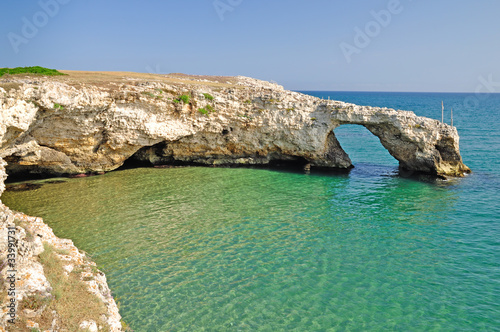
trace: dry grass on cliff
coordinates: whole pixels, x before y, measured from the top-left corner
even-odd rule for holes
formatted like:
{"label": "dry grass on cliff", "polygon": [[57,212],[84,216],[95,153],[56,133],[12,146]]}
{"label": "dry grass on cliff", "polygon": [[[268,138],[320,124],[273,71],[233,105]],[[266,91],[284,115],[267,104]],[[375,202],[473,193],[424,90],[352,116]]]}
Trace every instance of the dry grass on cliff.
{"label": "dry grass on cliff", "polygon": [[153,74],[145,73],[123,72],[101,72],[79,71],[72,71],[60,70],[67,76],[51,77],[51,80],[56,80],[70,84],[89,84],[106,88],[115,89],[117,85],[126,84],[133,84],[137,81],[149,81],[175,85],[200,85],[216,87],[234,87],[238,80],[234,77],[216,76],[206,76],[179,74]]}
{"label": "dry grass on cliff", "polygon": [[98,318],[107,312],[103,303],[93,294],[88,291],[87,285],[81,281],[79,273],[75,272],[66,275],[63,268],[63,263],[57,256],[53,247],[44,243],[44,252],[40,255],[40,259],[44,267],[45,274],[53,289],[54,300],[51,303],[50,307],[57,312],[60,319],[60,326],[71,330],[78,329],[80,323],[84,320],[94,320],[99,321]]}
{"label": "dry grass on cliff", "polygon": [[4,90],[8,92],[13,89],[16,90],[20,90],[22,86],[22,84],[20,83],[9,82],[5,83],[0,83],[0,87],[4,89]]}
{"label": "dry grass on cliff", "polygon": [[[79,324],[85,320],[93,320],[102,325],[100,317],[107,312],[105,305],[93,294],[88,291],[87,285],[80,280],[80,273],[81,269],[75,268],[74,272],[66,273],[63,267],[63,262],[57,255],[65,252],[58,252],[55,248],[44,242],[44,250],[39,257],[44,269],[45,275],[52,288],[51,297],[44,297],[39,294],[34,294],[24,299],[19,305],[19,321],[12,327],[12,331],[25,331],[28,320],[38,323],[41,330],[51,329],[53,320],[56,319],[58,330],[79,331]],[[24,309],[29,309],[35,311],[43,310],[41,316],[32,318],[25,317],[24,313]],[[56,315],[52,314],[55,310]],[[100,331],[106,331],[106,328]]]}
{"label": "dry grass on cliff", "polygon": [[[64,76],[50,76],[50,81],[55,81],[70,85],[78,89],[84,86],[93,86],[108,92],[117,91],[124,87],[137,85],[144,86],[144,83],[157,83],[178,86],[188,90],[198,86],[210,87],[215,90],[220,90],[224,88],[229,88],[242,89],[246,87],[237,84],[239,80],[235,77],[225,76],[190,75],[177,73],[167,74],[133,73],[135,72],[99,72],[59,70]],[[37,74],[22,73],[14,75],[5,75],[0,78],[0,86],[8,92],[13,89],[18,91],[23,85],[22,81],[28,81],[33,84],[37,84],[48,78]]]}

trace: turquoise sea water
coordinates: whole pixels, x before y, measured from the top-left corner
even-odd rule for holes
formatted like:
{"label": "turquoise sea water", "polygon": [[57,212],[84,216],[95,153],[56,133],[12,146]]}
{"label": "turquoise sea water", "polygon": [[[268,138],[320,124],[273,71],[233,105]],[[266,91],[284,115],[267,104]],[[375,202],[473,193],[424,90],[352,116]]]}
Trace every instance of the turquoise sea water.
{"label": "turquoise sea water", "polygon": [[441,119],[441,100],[454,110],[454,121],[461,136],[461,150],[464,161],[474,172],[468,177],[449,181],[400,178],[397,173],[397,163],[384,149],[376,137],[360,126],[342,126],[336,129],[337,136],[356,167],[348,174],[322,174],[239,168],[234,169],[193,167],[165,169],[133,169],[109,173],[103,176],[67,180],[63,183],[48,183],[39,189],[25,192],[6,192],[1,199],[10,207],[44,218],[58,236],[72,238],[78,247],[90,253],[106,274],[125,321],[136,331],[357,331],[372,330],[425,331],[500,331],[500,125],[500,95],[483,95],[471,108],[472,96],[461,94],[308,92],[316,96],[369,105],[411,110],[420,115]]}

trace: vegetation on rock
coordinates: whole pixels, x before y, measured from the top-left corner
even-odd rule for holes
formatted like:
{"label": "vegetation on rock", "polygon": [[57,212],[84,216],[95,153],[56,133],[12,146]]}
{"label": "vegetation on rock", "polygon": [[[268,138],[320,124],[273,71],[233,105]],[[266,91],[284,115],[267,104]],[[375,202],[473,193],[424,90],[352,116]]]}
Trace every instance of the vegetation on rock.
{"label": "vegetation on rock", "polygon": [[203,108],[198,109],[199,112],[205,115],[208,115],[209,112],[215,112],[215,110],[211,105],[207,105]]}
{"label": "vegetation on rock", "polygon": [[6,74],[14,75],[17,74],[36,74],[48,76],[66,75],[54,69],[50,69],[38,66],[34,66],[32,67],[27,67],[5,68],[0,68],[0,77]]}
{"label": "vegetation on rock", "polygon": [[190,100],[191,97],[188,95],[184,94],[178,97],[179,98],[174,99],[174,103],[178,103],[182,101],[184,104],[188,104]]}
{"label": "vegetation on rock", "polygon": [[211,101],[214,100],[214,97],[208,93],[203,93],[203,94],[205,98],[206,99]]}

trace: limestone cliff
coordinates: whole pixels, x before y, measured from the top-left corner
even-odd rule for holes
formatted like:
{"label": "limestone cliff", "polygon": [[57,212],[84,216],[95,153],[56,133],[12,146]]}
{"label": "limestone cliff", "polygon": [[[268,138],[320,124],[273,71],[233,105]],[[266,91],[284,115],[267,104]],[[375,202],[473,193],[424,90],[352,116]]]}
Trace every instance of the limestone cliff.
{"label": "limestone cliff", "polygon": [[10,84],[18,84],[15,89],[0,89],[0,109],[4,117],[0,131],[3,137],[0,148],[0,156],[6,160],[8,174],[23,173],[69,174],[111,171],[130,159],[148,161],[153,164],[190,163],[213,165],[269,164],[276,162],[285,162],[309,164],[313,167],[349,168],[353,165],[335,137],[333,130],[341,124],[359,124],[371,131],[400,163],[402,169],[439,175],[461,176],[470,170],[462,163],[459,151],[457,131],[454,127],[404,111],[355,105],[336,101],[328,101],[284,89],[279,85],[243,77],[198,77],[175,75],[104,74],[69,72],[69,76],[46,79],[11,79]]}
{"label": "limestone cliff", "polygon": [[[108,285],[104,274],[96,268],[96,264],[89,259],[87,255],[76,248],[71,240],[58,238],[41,218],[30,217],[18,212],[12,211],[0,203],[0,287],[2,292],[0,299],[0,331],[25,331],[29,330],[70,331],[76,330],[87,331],[105,330],[110,331],[122,331],[121,317]],[[15,242],[15,252],[8,251]]]}
{"label": "limestone cliff", "polygon": [[[123,331],[121,317],[104,275],[84,252],[79,251],[70,240],[57,238],[41,218],[30,217],[22,213],[11,210],[0,202],[0,332],[11,331],[68,331],[72,330],[91,331]],[[27,103],[19,103],[17,107],[0,110],[0,148],[13,147],[12,143],[23,136],[30,127],[37,110]],[[0,158],[0,197],[5,189],[4,182],[7,176],[4,159]],[[8,93],[3,93],[0,99],[0,104],[10,103]]]}

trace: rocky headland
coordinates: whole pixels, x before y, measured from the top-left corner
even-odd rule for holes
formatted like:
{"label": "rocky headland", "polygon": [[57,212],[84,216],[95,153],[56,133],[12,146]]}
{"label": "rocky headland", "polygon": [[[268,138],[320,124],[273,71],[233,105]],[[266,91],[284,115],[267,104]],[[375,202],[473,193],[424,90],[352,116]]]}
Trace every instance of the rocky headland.
{"label": "rocky headland", "polygon": [[[379,138],[382,144],[399,163],[402,170],[441,176],[461,176],[471,171],[463,164],[459,149],[459,138],[456,128],[432,119],[417,116],[412,112],[356,105],[337,101],[324,100],[284,89],[279,85],[245,77],[211,77],[176,74],[162,75],[151,74],[65,71],[66,76],[48,77],[29,75],[4,76],[0,78],[0,195],[5,190],[4,181],[7,174],[14,177],[87,175],[112,171],[128,163],[157,166],[164,165],[217,165],[221,166],[290,164],[311,169],[350,169],[352,162],[335,137],[334,129],[343,124],[361,124]],[[122,329],[116,304],[111,295],[104,275],[86,255],[78,250],[70,240],[58,239],[41,219],[11,211],[0,202],[0,273],[2,280],[2,310],[0,314],[0,331],[10,328],[8,302],[8,231],[14,229],[17,252],[16,301],[19,325],[56,331],[66,329],[63,317],[51,303],[55,287],[51,285],[43,257],[49,251],[62,266],[66,277],[76,276],[103,305],[97,317],[83,318],[77,324],[81,329],[118,331]]]}
{"label": "rocky headland", "polygon": [[352,167],[351,161],[336,139],[333,130],[343,124],[358,124],[364,126],[376,136],[404,170],[440,175],[461,176],[470,170],[463,164],[460,155],[456,128],[432,119],[417,116],[412,112],[356,105],[337,101],[329,101],[287,90],[278,85],[245,77],[201,77],[182,75],[164,75],[66,72],[70,75],[47,78],[4,78],[5,84],[0,84],[0,157],[7,161],[7,174],[28,174],[65,175],[111,171],[131,160],[160,164],[249,165],[288,162],[325,168],[346,169]]}

